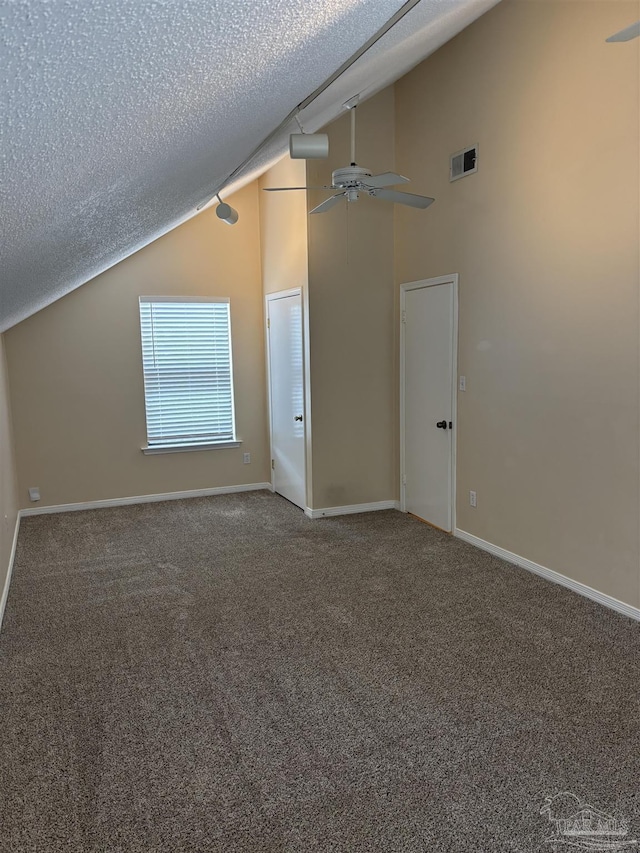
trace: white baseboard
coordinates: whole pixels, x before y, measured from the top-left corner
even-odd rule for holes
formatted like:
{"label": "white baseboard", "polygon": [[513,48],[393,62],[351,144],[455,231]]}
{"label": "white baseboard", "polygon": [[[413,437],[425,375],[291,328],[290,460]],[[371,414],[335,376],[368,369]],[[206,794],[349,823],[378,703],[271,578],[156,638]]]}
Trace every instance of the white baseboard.
{"label": "white baseboard", "polygon": [[272,490],[271,482],[258,483],[235,485],[184,491],[119,498],[48,506],[44,506],[22,509],[19,514],[23,517],[44,514],[50,514],[103,508],[116,507],[135,504],[192,498],[259,490]]}
{"label": "white baseboard", "polygon": [[323,517],[344,515],[392,509],[399,510],[399,501],[391,500],[383,501],[353,505],[339,506],[316,509],[305,508],[304,512],[307,517],[314,519]]}
{"label": "white baseboard", "polygon": [[18,513],[14,534],[7,572],[0,602],[0,630],[1,630],[7,601],[12,574],[16,551],[20,524],[20,513]]}
{"label": "white baseboard", "polygon": [[628,604],[559,573],[491,543],[460,529],[456,528],[453,535],[467,542],[504,560],[553,582],[566,587],[579,594],[633,619],[640,621],[640,609]]}

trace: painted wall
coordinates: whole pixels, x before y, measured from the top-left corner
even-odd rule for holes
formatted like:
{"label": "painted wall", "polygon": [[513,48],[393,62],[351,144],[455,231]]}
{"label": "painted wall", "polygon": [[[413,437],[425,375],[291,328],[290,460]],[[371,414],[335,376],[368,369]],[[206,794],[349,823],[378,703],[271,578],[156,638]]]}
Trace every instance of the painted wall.
{"label": "painted wall", "polygon": [[[412,178],[415,190],[437,197],[427,217],[415,217],[412,211],[396,210],[396,277],[398,283],[453,272],[460,273],[459,371],[467,377],[467,391],[459,394],[458,435],[458,527],[635,606],[640,605],[639,500],[639,154],[639,41],[606,45],[605,38],[638,18],[638,5],[632,2],[512,2],[505,0],[396,84],[397,168]],[[448,183],[449,154],[478,142],[479,172],[456,182]],[[468,490],[477,490],[478,509],[468,506]]]}
{"label": "painted wall", "polygon": [[264,191],[264,187],[306,187],[306,163],[302,160],[291,160],[287,154],[259,179],[260,226],[263,291],[265,295],[298,287],[302,289],[303,312],[303,352],[306,382],[305,393],[305,450],[306,506],[313,507],[312,444],[311,390],[309,381],[310,371],[308,269],[307,195],[305,191],[273,193]]}
{"label": "painted wall", "polygon": [[[231,227],[219,221],[211,208],[70,294],[5,333],[12,398],[20,505],[29,506],[27,487],[40,486],[43,506],[268,481],[268,462],[262,297],[257,186],[253,183],[234,196],[231,202],[241,215],[238,224]],[[145,456],[140,449],[146,442],[138,305],[139,295],[183,295],[230,296],[231,310],[237,432],[243,443],[239,448]],[[244,466],[241,454],[250,451],[253,463]]]}
{"label": "painted wall", "polygon": [[[328,212],[308,217],[311,380],[313,415],[313,508],[318,508],[394,499],[397,489],[396,373],[397,368],[393,282],[393,205],[363,196],[355,203],[342,202]],[[390,87],[358,108],[357,161],[375,173],[394,169],[394,90]],[[349,117],[347,113],[327,128],[330,139],[330,159],[307,162],[308,185],[330,185],[332,170],[350,163]],[[309,209],[327,198],[326,192],[309,192]]]}
{"label": "painted wall", "polygon": [[[18,512],[17,484],[16,480],[13,444],[12,428],[5,354],[5,336],[0,334],[0,599],[4,589],[7,571],[9,566]],[[2,615],[0,611],[0,620]]]}
{"label": "painted wall", "polygon": [[306,186],[306,165],[304,160],[291,160],[287,155],[259,178],[261,257],[264,294],[271,293],[297,287],[306,287],[308,278],[307,223],[307,200],[305,191],[274,193],[264,192],[264,187],[279,187]]}

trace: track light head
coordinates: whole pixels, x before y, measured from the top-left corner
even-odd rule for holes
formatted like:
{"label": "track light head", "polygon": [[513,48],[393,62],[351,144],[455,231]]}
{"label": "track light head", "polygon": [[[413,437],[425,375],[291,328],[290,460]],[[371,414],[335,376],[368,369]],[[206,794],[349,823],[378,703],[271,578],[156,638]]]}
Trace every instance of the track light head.
{"label": "track light head", "polygon": [[230,225],[234,225],[238,220],[239,216],[238,211],[226,203],[221,201],[216,208],[216,214],[219,219]]}
{"label": "track light head", "polygon": [[289,141],[290,159],[322,159],[328,157],[329,151],[329,142],[328,135],[323,133],[310,134],[302,133],[296,133],[290,135]]}

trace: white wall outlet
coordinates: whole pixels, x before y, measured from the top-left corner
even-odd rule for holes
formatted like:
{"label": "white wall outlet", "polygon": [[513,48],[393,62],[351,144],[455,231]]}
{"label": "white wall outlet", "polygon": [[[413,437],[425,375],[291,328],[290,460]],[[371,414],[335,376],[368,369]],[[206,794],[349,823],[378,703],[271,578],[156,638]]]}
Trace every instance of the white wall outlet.
{"label": "white wall outlet", "polygon": [[462,392],[466,391],[466,377],[462,375],[459,378],[459,390]]}
{"label": "white wall outlet", "polygon": [[251,455],[249,452],[245,452],[244,454],[243,452],[243,463],[246,464],[250,464],[251,462]]}
{"label": "white wall outlet", "polygon": [[40,491],[39,487],[31,487],[28,489],[29,497],[30,501],[35,502],[40,500]]}
{"label": "white wall outlet", "polygon": [[476,491],[472,490],[470,490],[469,495],[469,502],[471,507],[477,507],[477,498]]}

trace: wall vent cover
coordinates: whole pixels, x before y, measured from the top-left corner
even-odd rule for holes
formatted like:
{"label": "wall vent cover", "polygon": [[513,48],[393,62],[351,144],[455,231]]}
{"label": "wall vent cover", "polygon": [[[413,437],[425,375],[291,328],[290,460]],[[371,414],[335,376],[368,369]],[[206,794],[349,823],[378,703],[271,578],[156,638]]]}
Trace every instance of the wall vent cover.
{"label": "wall vent cover", "polygon": [[478,146],[474,145],[453,154],[450,159],[450,182],[470,174],[477,172],[478,152]]}

